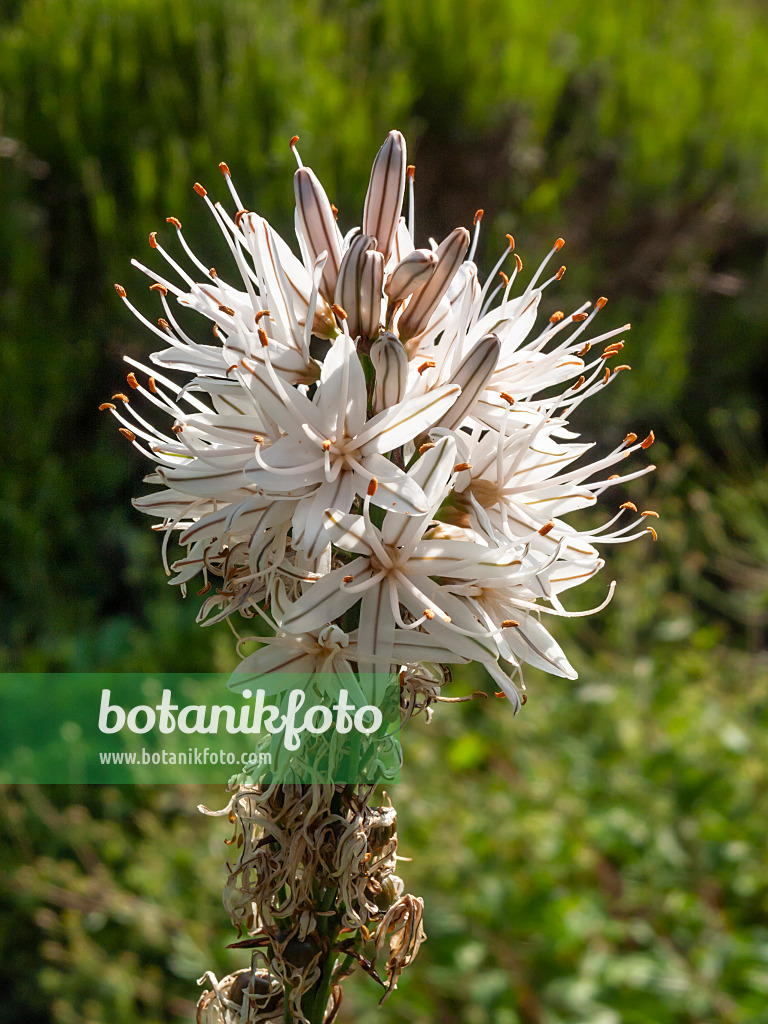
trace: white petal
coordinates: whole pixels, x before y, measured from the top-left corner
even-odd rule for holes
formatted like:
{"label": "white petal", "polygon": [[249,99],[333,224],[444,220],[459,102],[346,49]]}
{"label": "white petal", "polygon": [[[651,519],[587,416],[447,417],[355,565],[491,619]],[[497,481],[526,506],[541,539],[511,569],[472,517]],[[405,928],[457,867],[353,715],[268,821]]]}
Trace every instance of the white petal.
{"label": "white petal", "polygon": [[387,453],[428,430],[453,404],[460,391],[457,385],[444,385],[422,395],[404,401],[392,409],[384,411],[371,419],[359,436],[360,449],[363,454],[374,452]]}

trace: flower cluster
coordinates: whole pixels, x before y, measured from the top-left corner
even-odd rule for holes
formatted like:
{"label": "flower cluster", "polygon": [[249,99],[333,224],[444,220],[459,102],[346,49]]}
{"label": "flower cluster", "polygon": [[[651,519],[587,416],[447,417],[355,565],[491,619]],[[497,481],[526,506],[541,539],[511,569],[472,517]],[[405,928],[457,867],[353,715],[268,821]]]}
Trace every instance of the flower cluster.
{"label": "flower cluster", "polygon": [[[209,624],[237,614],[262,620],[261,647],[241,663],[251,680],[273,672],[398,672],[434,692],[435,666],[481,662],[516,708],[520,705],[518,670],[524,662],[572,679],[576,672],[542,622],[542,614],[567,615],[562,596],[601,570],[600,545],[630,541],[651,528],[628,501],[611,520],[587,532],[568,525],[567,514],[592,505],[607,487],[650,471],[651,465],[620,475],[613,468],[654,440],[629,434],[610,453],[592,461],[567,421],[582,401],[608,386],[625,366],[610,367],[628,325],[588,338],[605,298],[536,323],[542,293],[566,268],[546,278],[545,269],[564,244],[559,238],[524,288],[516,288],[523,267],[511,237],[493,273],[481,284],[474,258],[483,211],[477,211],[473,235],[463,226],[425,248],[415,248],[414,174],[401,133],[392,131],[374,161],[361,226],[341,234],[336,212],[316,176],[299,158],[295,179],[297,256],[264,218],[244,208],[225,164],[220,165],[236,209],[233,215],[195,184],[228,245],[240,279],[232,286],[191,252],[177,219],[171,218],[188,270],[151,235],[149,244],[174,272],[168,277],[138,263],[164,307],[157,324],[146,318],[116,285],[122,300],[163,343],[149,368],[131,360],[130,387],[174,420],[169,435],[155,428],[123,393],[104,405],[120,420],[122,433],[157,466],[147,481],[160,487],[135,506],[160,520],[166,569],[180,587],[202,576],[200,621]],[[213,345],[192,339],[171,300],[211,321]],[[174,531],[186,552],[169,567],[166,548]]]}

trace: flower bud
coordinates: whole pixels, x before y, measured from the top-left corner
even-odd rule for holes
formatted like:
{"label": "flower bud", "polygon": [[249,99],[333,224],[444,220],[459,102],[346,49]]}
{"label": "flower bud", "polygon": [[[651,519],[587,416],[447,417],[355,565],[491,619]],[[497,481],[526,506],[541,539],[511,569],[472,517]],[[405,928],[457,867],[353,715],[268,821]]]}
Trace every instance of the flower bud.
{"label": "flower bud", "polygon": [[438,263],[438,257],[432,251],[424,249],[416,249],[398,263],[389,275],[384,289],[387,296],[392,303],[404,300],[418,288],[427,283],[434,273]]}
{"label": "flower bud", "polygon": [[478,342],[464,359],[447,383],[460,385],[461,391],[450,410],[435,425],[449,429],[457,429],[466,417],[478,397],[490,379],[498,362],[501,344],[497,334],[488,334]]}
{"label": "flower bud", "polygon": [[358,294],[358,306],[359,330],[360,334],[368,338],[374,337],[378,332],[381,320],[382,310],[382,290],[383,286],[385,258],[380,251],[370,250],[364,253],[362,260],[362,269]]}
{"label": "flower bud", "polygon": [[408,374],[408,359],[403,345],[393,333],[385,332],[371,348],[370,355],[375,371],[375,387],[373,399],[373,410],[374,414],[396,405],[403,400],[406,390]]}
{"label": "flower bud", "polygon": [[311,169],[302,166],[294,175],[294,187],[298,225],[303,235],[311,264],[315,263],[319,255],[325,250],[328,255],[321,281],[320,292],[327,301],[332,302],[341,260],[341,249],[334,216],[329,200],[321,184]]}
{"label": "flower bud", "polygon": [[[376,239],[359,233],[352,240],[341,262],[333,300],[346,311],[348,319],[347,324],[351,336],[356,337],[362,333],[360,318],[360,300],[366,255],[376,247]],[[378,320],[380,316],[381,296],[381,283],[379,289],[379,304],[376,315]],[[367,280],[366,288],[370,291],[371,281]],[[370,267],[367,275],[370,278],[372,272]],[[372,305],[369,300],[368,309]]]}
{"label": "flower bud", "polygon": [[470,234],[463,226],[455,229],[442,241],[435,254],[438,259],[438,264],[430,279],[414,293],[399,320],[398,332],[401,339],[407,340],[420,334],[427,326],[430,318],[448,289],[453,278],[463,261],[470,243]]}
{"label": "flower bud", "polygon": [[406,165],[406,144],[402,133],[392,130],[375,158],[365,202],[362,232],[378,239],[376,248],[383,254],[386,262],[390,255],[400,217],[405,187]]}

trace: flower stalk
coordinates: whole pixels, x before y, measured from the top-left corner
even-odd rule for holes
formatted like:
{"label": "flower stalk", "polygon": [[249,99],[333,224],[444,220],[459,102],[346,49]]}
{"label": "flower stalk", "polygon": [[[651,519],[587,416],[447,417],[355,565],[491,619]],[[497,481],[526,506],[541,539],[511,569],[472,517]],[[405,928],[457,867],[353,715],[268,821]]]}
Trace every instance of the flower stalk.
{"label": "flower stalk", "polygon": [[[310,689],[325,675],[350,682],[376,673],[397,677],[402,722],[444,700],[451,665],[478,662],[517,714],[525,701],[524,664],[573,680],[577,674],[545,623],[546,616],[581,616],[604,606],[585,611],[566,608],[567,593],[603,569],[602,547],[656,534],[645,522],[657,514],[625,502],[601,524],[576,530],[568,515],[597,505],[609,488],[653,470],[649,464],[623,472],[624,460],[654,443],[631,433],[593,461],[569,421],[582,402],[610,386],[627,365],[614,365],[629,325],[596,334],[596,318],[606,298],[539,319],[547,290],[562,278],[565,266],[545,278],[546,267],[564,243],[558,240],[522,289],[516,283],[524,268],[511,236],[491,276],[481,284],[474,259],[483,211],[474,217],[474,233],[459,225],[440,243],[417,249],[414,234],[414,176],[402,134],[392,131],[374,160],[360,228],[341,235],[334,206],[292,139],[298,256],[262,217],[243,208],[226,163],[221,166],[235,213],[194,185],[226,241],[237,276],[233,286],[191,251],[175,218],[180,264],[153,232],[149,245],[168,267],[167,275],[138,263],[163,311],[156,324],[116,285],[121,300],[163,344],[146,365],[128,358],[130,395],[119,393],[100,407],[117,418],[121,434],[154,465],[146,481],[158,488],[133,504],[157,520],[166,572],[183,593],[197,580],[202,625],[229,621],[242,659],[228,686],[234,691],[273,685],[281,673],[300,673]],[[392,806],[372,804],[374,788],[361,780],[310,785],[291,779],[239,777],[223,812],[235,829],[224,902],[252,965],[219,982],[209,973],[197,1020],[206,1024],[285,1021],[332,1024],[348,973],[360,968],[389,994],[423,942],[423,906],[395,874],[397,839]],[[189,336],[174,315],[175,304],[194,310],[210,324],[214,344]],[[168,416],[171,428],[160,429],[138,409],[137,397]],[[174,535],[183,551],[168,558]],[[407,181],[408,221],[401,215]]]}

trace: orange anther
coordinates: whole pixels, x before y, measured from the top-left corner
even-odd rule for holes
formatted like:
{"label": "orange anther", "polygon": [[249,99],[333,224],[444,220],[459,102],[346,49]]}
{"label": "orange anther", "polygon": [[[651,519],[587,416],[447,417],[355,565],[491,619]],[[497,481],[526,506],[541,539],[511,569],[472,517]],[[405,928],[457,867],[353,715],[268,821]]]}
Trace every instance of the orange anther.
{"label": "orange anther", "polygon": [[223,161],[219,163],[219,167],[221,171],[224,176],[230,176],[230,170],[227,164]]}
{"label": "orange anther", "polygon": [[235,311],[232,308],[225,305],[218,305],[218,309],[228,315],[233,316],[235,315]]}
{"label": "orange anther", "polygon": [[561,237],[556,240],[556,241],[553,247],[554,251],[559,251],[565,245],[565,240]]}
{"label": "orange anther", "polygon": [[658,513],[652,510],[646,510],[641,513],[641,517],[649,517],[660,518]]}
{"label": "orange anther", "polygon": [[130,441],[133,442],[136,440],[135,434],[130,430],[124,427],[120,427],[119,432]]}
{"label": "orange anther", "polygon": [[582,357],[585,355],[591,350],[592,343],[588,341],[585,344],[576,354],[578,357]]}
{"label": "orange anther", "polygon": [[467,471],[472,469],[472,464],[467,462],[463,462],[455,465],[453,469],[454,472],[460,472]]}
{"label": "orange anther", "polygon": [[620,371],[631,370],[631,366],[627,364],[622,364],[621,366],[615,367],[613,371],[614,375],[620,372]]}
{"label": "orange anther", "polygon": [[333,204],[331,204],[331,209],[335,220],[338,220],[338,208]]}
{"label": "orange anther", "polygon": [[342,320],[346,320],[348,318],[348,314],[346,312],[341,306],[334,302],[331,307],[332,310],[337,317]]}
{"label": "orange anther", "polygon": [[519,626],[519,622],[511,619],[507,619],[502,621],[501,626],[503,628],[513,628]]}
{"label": "orange anther", "polygon": [[414,181],[415,177],[415,165],[408,165],[406,169],[406,174],[409,181]]}
{"label": "orange anther", "polygon": [[258,325],[261,319],[265,316],[270,316],[270,310],[264,309],[258,312],[255,316],[255,323]]}
{"label": "orange anther", "polygon": [[620,509],[628,509],[637,512],[637,507],[632,501],[627,501],[620,506]]}
{"label": "orange anther", "polygon": [[648,435],[641,443],[641,448],[646,449],[650,447],[654,443],[655,439],[655,433],[651,430]]}
{"label": "orange anther", "polygon": [[435,367],[436,364],[434,360],[427,360],[419,366],[417,372],[421,375],[428,369]]}
{"label": "orange anther", "polygon": [[586,379],[584,375],[581,375],[578,379],[572,386],[572,390],[577,390],[582,387]]}
{"label": "orange anther", "polygon": [[551,520],[540,529],[539,529],[538,533],[543,536],[545,536],[554,528],[555,524],[553,520]]}
{"label": "orange anther", "polygon": [[475,214],[473,221],[473,225],[477,225],[481,221],[484,214],[484,209],[478,209]]}
{"label": "orange anther", "polygon": [[[515,241],[514,237],[510,234],[505,234],[509,244],[509,250],[510,252],[514,251],[515,247]],[[521,267],[521,261],[518,268],[519,270]]]}
{"label": "orange anther", "polygon": [[425,609],[424,613],[424,617],[431,621],[435,618],[435,612],[431,609]]}
{"label": "orange anther", "polygon": [[370,481],[368,486],[367,491],[368,496],[374,496],[378,486],[378,481],[374,476]]}
{"label": "orange anther", "polygon": [[588,313],[580,313],[572,314],[571,318],[572,322],[579,323],[585,321],[588,317]]}
{"label": "orange anther", "polygon": [[516,267],[518,273],[522,271],[523,267],[523,262],[517,253],[515,253]]}
{"label": "orange anther", "polygon": [[129,404],[129,400],[127,396],[123,393],[117,393],[112,396],[112,399],[118,399],[125,403],[125,404]]}
{"label": "orange anther", "polygon": [[515,403],[515,399],[509,393],[505,392],[500,392],[500,397],[502,397],[509,405],[513,405]]}
{"label": "orange anther", "polygon": [[634,444],[637,440],[637,435],[633,432],[629,432],[625,437],[623,443],[626,445],[630,445]]}
{"label": "orange anther", "polygon": [[344,583],[349,583],[353,582],[354,578],[354,576],[352,575],[348,575],[342,578]]}
{"label": "orange anther", "polygon": [[298,142],[300,137],[296,135],[291,138],[289,145],[292,150]]}
{"label": "orange anther", "polygon": [[234,218],[235,224],[239,228],[241,219],[245,215],[249,212],[247,209],[242,209],[237,211]]}
{"label": "orange anther", "polygon": [[555,276],[556,281],[560,281],[564,275],[567,269],[565,265],[562,265]]}
{"label": "orange anther", "polygon": [[117,293],[123,300],[126,296],[126,292],[124,288],[119,284],[115,283],[114,287]]}
{"label": "orange anther", "polygon": [[550,318],[550,323],[555,324],[559,322],[564,319],[564,315],[565,315],[563,311],[555,311]]}
{"label": "orange anther", "polygon": [[420,446],[419,450],[420,454],[424,454],[427,451],[435,447],[435,443],[429,442]]}
{"label": "orange anther", "polygon": [[601,297],[596,300],[595,307],[598,310],[602,309],[607,303],[608,299],[605,297]]}
{"label": "orange anther", "polygon": [[650,526],[646,528],[649,533],[650,533],[654,541],[657,541],[658,537],[656,532],[654,528]]}
{"label": "orange anther", "polygon": [[134,372],[127,373],[127,381],[132,389],[136,389],[140,386]]}
{"label": "orange anther", "polygon": [[259,327],[258,332],[259,339],[262,347],[267,347],[269,340],[265,330]]}
{"label": "orange anther", "polygon": [[200,183],[196,182],[193,187],[197,194],[203,197],[207,196],[207,191]]}
{"label": "orange anther", "polygon": [[111,410],[116,410],[116,406],[113,404],[108,402],[104,402],[98,406],[99,411],[104,411],[108,409]]}
{"label": "orange anther", "polygon": [[152,394],[157,394],[157,387],[156,382],[154,377],[149,377],[148,381],[148,385],[149,389]]}
{"label": "orange anther", "polygon": [[499,274],[505,286],[509,285],[509,278],[507,274],[503,271],[499,270]]}
{"label": "orange anther", "polygon": [[171,216],[166,218],[166,222],[172,224],[177,230],[181,230],[182,226],[180,221],[175,217]]}
{"label": "orange anther", "polygon": [[154,283],[149,286],[149,290],[157,291],[164,295],[168,295],[168,289],[163,285],[159,283]]}

